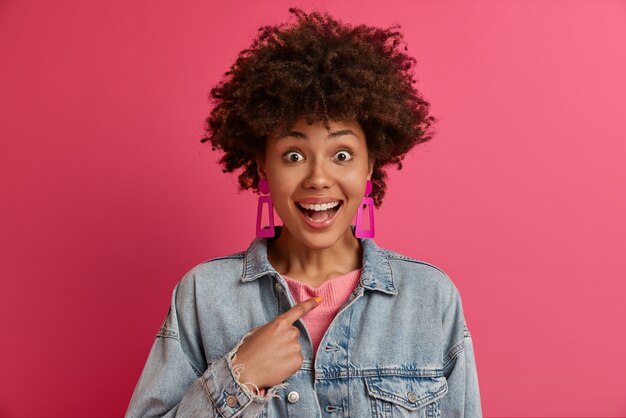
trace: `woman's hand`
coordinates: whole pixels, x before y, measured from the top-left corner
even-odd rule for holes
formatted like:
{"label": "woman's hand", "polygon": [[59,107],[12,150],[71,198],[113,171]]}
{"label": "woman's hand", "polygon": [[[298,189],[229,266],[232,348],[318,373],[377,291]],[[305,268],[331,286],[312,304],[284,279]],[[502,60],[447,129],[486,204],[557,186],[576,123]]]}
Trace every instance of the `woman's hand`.
{"label": "woman's hand", "polygon": [[319,305],[321,297],[309,299],[296,305],[267,324],[254,330],[252,334],[246,337],[236,353],[233,363],[233,368],[244,367],[238,379],[242,384],[253,383],[259,388],[269,388],[282,382],[295,373],[301,366],[303,359],[299,339],[300,331],[292,324],[305,314]]}

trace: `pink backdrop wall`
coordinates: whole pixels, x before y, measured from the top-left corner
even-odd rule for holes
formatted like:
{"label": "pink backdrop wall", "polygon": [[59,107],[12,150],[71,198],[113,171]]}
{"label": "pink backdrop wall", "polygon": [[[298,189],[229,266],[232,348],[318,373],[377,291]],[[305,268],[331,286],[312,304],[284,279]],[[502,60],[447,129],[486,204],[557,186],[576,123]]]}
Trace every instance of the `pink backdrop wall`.
{"label": "pink backdrop wall", "polygon": [[2,1],[0,5],[0,258],[0,416],[122,416],[156,333],[166,313],[172,288],[187,270],[206,259],[243,249],[253,239],[255,196],[236,193],[235,178],[223,175],[210,148],[200,144],[209,91],[262,24],[284,21],[289,5],[318,6],[347,21],[381,25],[402,24],[410,52],[417,57],[419,85],[441,122],[434,141],[411,154],[401,172],[392,172],[387,200],[376,216],[379,244],[438,265],[447,271],[461,292],[468,324],[473,335],[485,417],[626,417],[626,364],[623,353],[626,342],[625,190],[626,118],[626,2],[239,2],[160,2]]}

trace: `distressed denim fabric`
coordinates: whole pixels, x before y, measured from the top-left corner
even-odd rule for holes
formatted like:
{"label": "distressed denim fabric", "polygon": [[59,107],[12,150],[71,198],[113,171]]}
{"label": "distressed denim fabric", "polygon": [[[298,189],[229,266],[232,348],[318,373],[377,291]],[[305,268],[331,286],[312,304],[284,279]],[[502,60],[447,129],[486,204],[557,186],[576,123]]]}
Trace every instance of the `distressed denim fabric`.
{"label": "distressed denim fabric", "polygon": [[210,260],[191,269],[177,285],[173,292],[170,310],[152,348],[127,410],[126,417],[329,417],[361,417],[482,418],[479,388],[471,336],[465,322],[460,296],[452,281],[440,270],[433,266],[378,247],[372,239],[360,239],[363,249],[363,268],[360,282],[328,328],[314,358],[308,333],[301,320],[295,323],[300,330],[304,361],[300,369],[283,384],[268,390],[264,397],[258,397],[238,382],[230,360],[243,338],[252,328],[264,325],[295,304],[286,282],[270,264],[266,256],[267,239],[256,239],[245,252]]}

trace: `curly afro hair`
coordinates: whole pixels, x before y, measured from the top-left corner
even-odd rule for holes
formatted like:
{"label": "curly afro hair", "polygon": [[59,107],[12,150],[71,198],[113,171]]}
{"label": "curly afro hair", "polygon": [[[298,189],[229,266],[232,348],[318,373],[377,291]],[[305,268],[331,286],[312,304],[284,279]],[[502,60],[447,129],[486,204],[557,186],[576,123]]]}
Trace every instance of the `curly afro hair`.
{"label": "curly afro hair", "polygon": [[365,133],[369,156],[374,161],[372,178],[373,188],[371,195],[377,208],[381,205],[386,187],[386,167],[392,165],[402,168],[402,160],[411,148],[430,139],[436,118],[429,115],[429,104],[414,86],[416,82],[412,73],[416,60],[408,55],[398,25],[385,29],[363,25],[353,26],[341,22],[325,13],[316,12],[306,13],[296,7],[288,10],[296,17],[294,22],[260,27],[258,35],[249,48],[241,51],[236,60],[224,77],[210,92],[214,106],[206,121],[206,133],[201,142],[211,141],[213,150],[219,149],[224,153],[220,160],[226,173],[242,169],[239,178],[240,189],[258,189],[257,157],[263,155],[267,136],[274,132],[281,132],[286,135],[297,119],[303,117],[310,123],[321,120],[329,130],[328,120],[357,119]]}

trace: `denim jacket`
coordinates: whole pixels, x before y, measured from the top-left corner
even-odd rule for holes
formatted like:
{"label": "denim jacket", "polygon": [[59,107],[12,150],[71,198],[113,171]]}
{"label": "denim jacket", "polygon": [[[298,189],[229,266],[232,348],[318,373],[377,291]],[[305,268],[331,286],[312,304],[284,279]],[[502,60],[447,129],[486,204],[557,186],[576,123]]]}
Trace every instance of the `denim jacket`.
{"label": "denim jacket", "polygon": [[363,250],[362,274],[359,283],[328,328],[314,357],[308,332],[300,319],[294,324],[301,330],[303,365],[285,383],[269,389],[263,397],[254,394],[238,381],[232,366],[232,357],[245,335],[253,328],[266,324],[295,304],[286,282],[267,260],[267,239],[256,239],[245,252],[207,261],[191,269],[175,287],[169,312],[156,338],[127,410],[126,417],[356,417],[481,418],[482,414],[477,374],[471,337],[465,322],[460,296],[452,281],[440,270],[433,266],[378,247],[372,239],[360,239]]}

